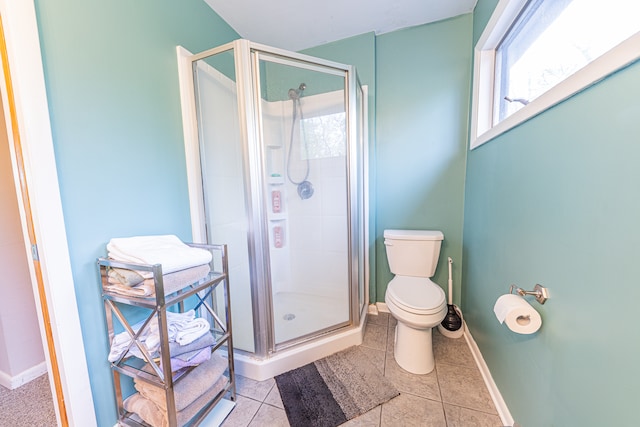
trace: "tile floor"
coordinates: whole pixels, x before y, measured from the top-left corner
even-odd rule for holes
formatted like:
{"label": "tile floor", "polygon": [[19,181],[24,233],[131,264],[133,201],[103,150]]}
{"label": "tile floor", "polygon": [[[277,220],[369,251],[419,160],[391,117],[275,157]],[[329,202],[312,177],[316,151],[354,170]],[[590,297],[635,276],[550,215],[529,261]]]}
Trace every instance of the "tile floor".
{"label": "tile floor", "polygon": [[[362,348],[392,382],[400,392],[400,396],[344,424],[345,427],[370,426],[481,427],[498,427],[502,425],[484,382],[464,338],[448,339],[434,330],[433,343],[437,369],[426,375],[413,375],[401,369],[393,359],[393,341],[395,320],[385,312],[378,315],[369,315]],[[237,405],[224,423],[222,427],[270,427],[289,426],[279,393],[274,379],[258,382],[238,375],[237,380]]]}

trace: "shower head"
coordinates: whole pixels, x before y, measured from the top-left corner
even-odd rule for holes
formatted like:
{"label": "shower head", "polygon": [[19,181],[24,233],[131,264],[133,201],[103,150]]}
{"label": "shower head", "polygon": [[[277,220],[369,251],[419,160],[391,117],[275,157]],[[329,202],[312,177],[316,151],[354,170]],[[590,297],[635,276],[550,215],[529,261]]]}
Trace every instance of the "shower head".
{"label": "shower head", "polygon": [[295,100],[299,99],[302,95],[304,90],[306,89],[306,85],[305,83],[301,83],[297,89],[292,88],[288,90],[288,96],[291,100]]}

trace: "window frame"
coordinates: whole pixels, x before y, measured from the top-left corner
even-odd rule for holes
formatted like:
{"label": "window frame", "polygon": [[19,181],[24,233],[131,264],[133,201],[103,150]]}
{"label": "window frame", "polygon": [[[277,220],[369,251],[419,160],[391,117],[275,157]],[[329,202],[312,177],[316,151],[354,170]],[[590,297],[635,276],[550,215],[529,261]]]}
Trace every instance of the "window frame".
{"label": "window frame", "polygon": [[470,149],[472,150],[578,93],[618,70],[624,68],[640,58],[640,31],[633,35],[559,83],[552,88],[497,124],[493,124],[494,100],[496,49],[502,39],[527,3],[527,0],[500,0],[476,45],[474,51],[472,114],[470,140]]}

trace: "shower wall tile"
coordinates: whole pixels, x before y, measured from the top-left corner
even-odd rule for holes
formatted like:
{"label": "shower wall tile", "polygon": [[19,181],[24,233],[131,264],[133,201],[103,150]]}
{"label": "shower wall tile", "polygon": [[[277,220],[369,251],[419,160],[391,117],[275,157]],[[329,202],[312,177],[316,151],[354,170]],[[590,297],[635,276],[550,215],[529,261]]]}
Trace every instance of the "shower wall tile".
{"label": "shower wall tile", "polygon": [[324,177],[322,180],[323,195],[322,202],[322,215],[345,215],[347,208],[347,198],[346,183],[344,178]]}
{"label": "shower wall tile", "polygon": [[322,176],[327,177],[339,177],[344,179],[346,176],[346,159],[343,155],[339,157],[333,157],[324,159],[321,166]]}
{"label": "shower wall tile", "polygon": [[348,281],[348,260],[345,252],[326,252],[324,255],[324,264],[329,268],[325,268],[323,272],[322,278],[327,287],[333,287],[339,289],[347,289],[345,285]]}
{"label": "shower wall tile", "polygon": [[347,253],[348,247],[348,234],[347,219],[345,215],[339,216],[325,216],[322,220],[322,234],[323,246],[324,250],[341,252],[343,254]]}
{"label": "shower wall tile", "polygon": [[317,216],[298,216],[290,217],[289,222],[289,243],[292,250],[299,250],[303,249],[310,250],[321,250],[323,243],[323,217]]}
{"label": "shower wall tile", "polygon": [[322,190],[317,182],[312,182],[315,190],[314,194],[311,198],[303,200],[298,196],[296,186],[287,185],[287,193],[286,200],[288,204],[286,208],[290,218],[299,215],[307,215],[311,216],[316,215],[321,212],[322,204],[321,200]]}

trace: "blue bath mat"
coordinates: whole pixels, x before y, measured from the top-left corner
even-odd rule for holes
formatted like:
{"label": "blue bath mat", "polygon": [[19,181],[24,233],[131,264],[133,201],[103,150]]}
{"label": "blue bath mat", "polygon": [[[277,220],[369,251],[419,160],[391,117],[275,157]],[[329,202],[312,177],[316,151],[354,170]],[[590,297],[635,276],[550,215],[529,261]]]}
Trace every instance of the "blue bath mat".
{"label": "blue bath mat", "polygon": [[275,377],[290,425],[294,427],[334,427],[354,418],[399,395],[398,391],[382,373],[368,361],[356,346],[345,350]]}

